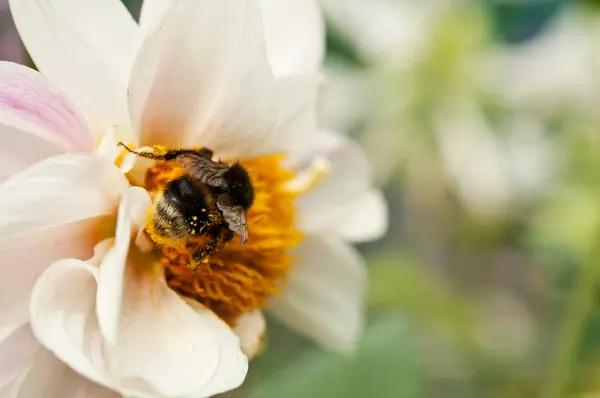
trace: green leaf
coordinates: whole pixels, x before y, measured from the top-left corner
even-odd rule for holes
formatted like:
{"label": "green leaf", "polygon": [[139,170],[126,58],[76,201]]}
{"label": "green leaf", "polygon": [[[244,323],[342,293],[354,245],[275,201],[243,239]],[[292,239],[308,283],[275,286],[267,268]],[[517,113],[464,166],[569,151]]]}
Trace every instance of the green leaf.
{"label": "green leaf", "polygon": [[415,398],[423,396],[423,377],[413,332],[406,324],[404,318],[397,313],[387,314],[368,327],[354,357],[344,357],[340,355],[319,350],[312,350],[286,369],[272,373],[249,394],[249,398],[329,398],[333,397],[356,398],[370,397],[385,398]]}

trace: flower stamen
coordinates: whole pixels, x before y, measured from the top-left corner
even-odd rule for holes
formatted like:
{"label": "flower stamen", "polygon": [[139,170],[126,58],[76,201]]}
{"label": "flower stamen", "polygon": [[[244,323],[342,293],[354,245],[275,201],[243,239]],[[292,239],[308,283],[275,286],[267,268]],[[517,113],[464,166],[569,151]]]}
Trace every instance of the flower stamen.
{"label": "flower stamen", "polygon": [[331,163],[326,158],[317,158],[310,164],[308,168],[298,175],[293,180],[286,182],[284,189],[289,192],[298,195],[305,193],[314,189],[329,173],[331,169]]}

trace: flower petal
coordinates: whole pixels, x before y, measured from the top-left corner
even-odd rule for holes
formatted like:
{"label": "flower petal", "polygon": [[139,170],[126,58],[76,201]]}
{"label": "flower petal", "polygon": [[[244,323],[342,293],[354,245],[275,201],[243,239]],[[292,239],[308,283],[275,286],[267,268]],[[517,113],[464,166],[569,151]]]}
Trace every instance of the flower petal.
{"label": "flower petal", "polygon": [[120,398],[121,395],[109,390],[94,383],[83,377],[72,370],[49,351],[40,346],[29,364],[25,366],[19,375],[18,380],[10,391],[10,398],[64,398],[68,397],[87,398]]}
{"label": "flower petal", "polygon": [[0,62],[0,152],[0,168],[4,175],[10,175],[19,170],[44,158],[65,152],[90,152],[93,148],[93,139],[85,121],[68,98],[61,92],[44,76],[30,68],[9,62]]}
{"label": "flower petal", "polygon": [[320,79],[316,74],[306,74],[277,79],[276,84],[276,116],[275,127],[270,134],[257,142],[245,152],[239,151],[238,156],[252,157],[276,153],[287,153],[310,144],[318,132],[316,110],[318,87]]}
{"label": "flower petal", "polygon": [[123,294],[123,278],[129,252],[129,245],[132,238],[132,234],[136,235],[143,228],[147,213],[151,203],[148,193],[143,188],[131,187],[124,194],[119,209],[114,245],[104,256],[98,277],[97,309],[99,325],[104,339],[110,344],[114,344],[117,339]]}
{"label": "flower petal", "polygon": [[0,328],[15,323],[26,321],[30,292],[38,276],[53,262],[63,258],[88,258],[95,244],[106,236],[121,193],[127,185],[127,179],[112,165],[100,157],[67,154],[45,160],[31,167],[0,185],[0,255],[3,260],[0,270]]}
{"label": "flower petal", "polygon": [[5,397],[13,386],[21,369],[33,355],[39,346],[37,342],[32,334],[28,322],[13,330],[7,335],[3,337],[0,343],[0,396]]}
{"label": "flower petal", "polygon": [[373,187],[373,179],[371,166],[362,148],[356,143],[343,136],[327,132],[323,132],[315,137],[311,146],[293,155],[291,159],[292,167],[302,170],[304,164],[310,163],[312,159],[324,158],[330,163],[330,171],[315,188],[298,199],[300,229],[308,234],[325,233],[337,235],[345,239],[359,242],[380,238],[387,230],[388,224],[387,205],[381,193]]}
{"label": "flower petal", "polygon": [[260,5],[263,17],[269,61],[275,76],[281,76],[314,72],[318,70],[323,60],[325,50],[324,45],[325,40],[324,23],[319,5],[317,0],[260,0]]}
{"label": "flower petal", "polygon": [[221,393],[239,386],[244,379],[247,371],[247,360],[239,348],[239,340],[226,324],[209,310],[195,311],[167,286],[160,265],[153,267],[145,261],[138,264],[128,263],[125,275],[121,316],[119,322],[118,341],[111,351],[110,358],[122,379],[140,380],[162,396],[175,397],[184,396],[203,397]]}
{"label": "flower petal", "polygon": [[143,226],[150,202],[148,194],[142,188],[130,188],[124,195],[120,207],[114,246],[105,254],[99,267],[98,278],[97,312],[102,334],[108,345],[112,369],[123,380],[141,380],[140,385],[150,386],[152,390],[147,392],[163,396],[184,396],[191,393],[195,397],[212,395],[237,387],[244,379],[247,369],[247,361],[239,348],[239,340],[223,321],[201,306],[192,308],[166,285],[162,269],[153,256],[140,253],[135,247],[130,248],[130,243]]}
{"label": "flower petal", "polygon": [[127,179],[116,167],[103,158],[93,155],[83,155],[65,154],[41,161],[9,179],[0,185],[0,241],[23,232],[99,216],[114,214],[122,193],[128,185]]}
{"label": "flower petal", "polygon": [[322,233],[338,236],[351,242],[366,242],[379,239],[387,232],[389,224],[389,217],[386,199],[379,190],[373,189],[368,192],[360,195],[347,203],[339,205],[323,203],[319,206],[310,207],[306,209],[306,217],[301,227],[304,232],[308,234]]}
{"label": "flower petal", "polygon": [[253,310],[253,311],[245,313],[239,316],[235,321],[234,331],[240,339],[242,352],[251,360],[261,349],[266,331],[266,321],[263,314],[260,310]]}
{"label": "flower petal", "polygon": [[30,309],[31,325],[34,335],[42,345],[50,350],[61,360],[79,373],[93,381],[107,386],[111,386],[109,373],[104,362],[104,348],[95,313],[96,285],[95,274],[98,270],[92,265],[75,259],[67,259],[52,264],[39,278],[32,292]]}
{"label": "flower petal", "polygon": [[86,219],[56,226],[29,231],[8,239],[0,241],[0,255],[2,262],[0,269],[0,328],[15,324],[23,324],[29,320],[29,304],[31,292],[38,278],[51,263],[66,258],[74,258],[85,259],[90,257],[95,244],[105,238],[111,232],[106,229],[106,223],[111,224],[111,217],[104,216]]}
{"label": "flower petal", "polygon": [[138,44],[138,27],[119,0],[93,0],[82,2],[78,0],[59,1],[55,0],[10,0],[11,9],[15,23],[22,39],[38,68],[61,88],[75,101],[86,118],[93,132],[99,135],[113,124],[128,124],[126,100],[126,85],[133,57]]}
{"label": "flower petal", "polygon": [[147,32],[151,31],[153,27],[160,23],[161,19],[165,16],[168,11],[173,4],[175,0],[144,0],[142,4],[140,15],[140,19],[139,23],[142,31]]}
{"label": "flower petal", "polygon": [[363,303],[365,291],[365,271],[361,257],[354,249],[331,237],[313,237],[305,239],[294,254],[299,259],[299,263],[291,276],[282,297],[273,302],[274,306],[270,311],[281,321],[304,336],[311,338],[329,348],[344,351],[353,349],[359,338],[363,323]]}
{"label": "flower petal", "polygon": [[129,107],[133,124],[139,135],[139,145],[159,143],[168,146],[210,146],[220,157],[233,157],[247,150],[272,132],[275,122],[275,94],[274,79],[267,61],[260,11],[256,0],[180,0],[171,8],[159,26],[144,42],[136,60],[129,87]]}
{"label": "flower petal", "polygon": [[230,344],[231,342],[232,331],[224,322],[196,301],[184,298],[188,305],[201,315],[210,327],[219,338],[222,344],[223,353],[221,356],[226,359],[220,361],[215,371],[211,382],[198,391],[196,391],[186,398],[200,398],[209,397],[236,388],[243,382],[248,369],[248,360],[240,350],[240,341],[234,334],[236,345]]}

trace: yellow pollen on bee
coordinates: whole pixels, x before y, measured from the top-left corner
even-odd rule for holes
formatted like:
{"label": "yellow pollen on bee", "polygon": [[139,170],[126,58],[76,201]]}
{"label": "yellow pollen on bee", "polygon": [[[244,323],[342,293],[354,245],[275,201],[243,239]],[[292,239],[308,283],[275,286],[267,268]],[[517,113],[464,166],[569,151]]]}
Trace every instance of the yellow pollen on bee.
{"label": "yellow pollen on bee", "polygon": [[[282,156],[265,156],[241,162],[250,174],[255,193],[255,201],[246,215],[249,237],[245,244],[240,244],[237,236],[211,255],[200,264],[193,264],[193,252],[209,243],[209,238],[198,234],[195,215],[188,225],[194,238],[187,241],[170,241],[159,249],[168,285],[176,291],[199,302],[210,309],[227,322],[232,323],[237,316],[248,311],[264,307],[270,298],[278,294],[288,275],[292,259],[289,252],[301,242],[302,235],[296,228],[294,200],[298,194],[286,188],[295,176],[281,165]],[[176,161],[160,162],[147,171],[146,184],[149,190],[161,191],[169,181],[185,173]],[[145,228],[156,243],[161,240],[148,222]],[[214,219],[215,215],[209,212],[208,219]],[[203,207],[202,212],[210,211]]]}

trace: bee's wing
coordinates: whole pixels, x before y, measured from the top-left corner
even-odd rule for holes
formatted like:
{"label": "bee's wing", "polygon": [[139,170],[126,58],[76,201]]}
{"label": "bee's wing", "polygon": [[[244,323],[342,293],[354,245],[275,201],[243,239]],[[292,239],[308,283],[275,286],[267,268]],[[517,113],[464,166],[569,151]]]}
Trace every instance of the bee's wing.
{"label": "bee's wing", "polygon": [[248,239],[248,230],[245,213],[243,208],[232,204],[228,195],[226,194],[222,194],[217,199],[217,206],[221,211],[225,220],[227,223],[230,230],[240,235],[240,241],[243,245]]}
{"label": "bee's wing", "polygon": [[186,153],[179,155],[176,159],[191,177],[198,179],[201,183],[216,187],[222,187],[224,183],[223,178],[229,167],[226,165],[212,160],[198,153]]}

